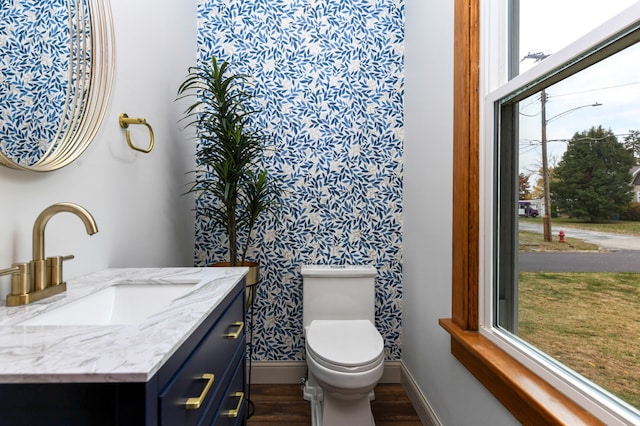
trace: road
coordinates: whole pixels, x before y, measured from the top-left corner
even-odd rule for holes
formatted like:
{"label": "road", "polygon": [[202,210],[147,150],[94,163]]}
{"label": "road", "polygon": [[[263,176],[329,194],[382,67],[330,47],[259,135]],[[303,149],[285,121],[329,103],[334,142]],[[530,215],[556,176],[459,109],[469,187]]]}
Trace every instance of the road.
{"label": "road", "polygon": [[[525,252],[519,253],[518,265],[520,271],[578,272],[640,272],[640,237],[566,228],[564,230],[567,237],[580,239],[590,243],[596,244],[600,247],[607,250],[606,252]],[[542,225],[520,223],[520,230],[542,233]],[[561,228],[554,227],[553,232],[555,237]]]}
{"label": "road", "polygon": [[605,252],[595,252],[591,253],[585,252],[523,252],[518,254],[518,269],[522,272],[539,272],[543,271],[554,272],[629,272],[640,273],[640,251],[636,250],[629,250],[625,251]]}

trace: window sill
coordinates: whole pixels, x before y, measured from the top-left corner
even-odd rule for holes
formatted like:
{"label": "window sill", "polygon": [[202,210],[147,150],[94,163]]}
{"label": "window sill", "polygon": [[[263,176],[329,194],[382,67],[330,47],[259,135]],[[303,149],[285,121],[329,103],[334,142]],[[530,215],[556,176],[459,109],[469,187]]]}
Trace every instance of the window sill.
{"label": "window sill", "polygon": [[477,332],[463,330],[450,319],[440,319],[439,324],[451,335],[451,352],[521,423],[535,425],[543,424],[602,425],[601,421],[549,384]]}

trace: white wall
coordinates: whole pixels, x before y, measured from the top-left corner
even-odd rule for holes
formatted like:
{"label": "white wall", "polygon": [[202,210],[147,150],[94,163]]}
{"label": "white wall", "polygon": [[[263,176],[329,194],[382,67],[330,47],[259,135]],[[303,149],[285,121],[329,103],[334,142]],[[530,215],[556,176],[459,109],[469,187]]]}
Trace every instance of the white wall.
{"label": "white wall", "polygon": [[[191,198],[183,195],[188,177],[185,173],[193,167],[193,146],[188,140],[187,131],[181,132],[177,122],[185,105],[174,102],[177,88],[195,59],[196,35],[196,2],[180,0],[111,0],[116,40],[116,72],[112,95],[105,119],[95,140],[79,160],[58,171],[39,174],[14,170],[0,166],[0,270],[14,263],[31,260],[31,234],[34,220],[43,209],[53,203],[64,201],[80,204],[92,213],[100,231],[90,238],[85,232],[82,222],[72,214],[62,213],[52,218],[46,229],[46,255],[75,254],[75,259],[65,263],[65,278],[69,278],[108,267],[191,266],[193,262],[193,218]],[[153,127],[156,135],[156,146],[150,154],[137,153],[127,147],[123,131],[118,124],[118,115],[123,112],[146,118]],[[3,300],[9,289],[9,277],[3,277],[0,282],[0,296]],[[142,128],[133,131],[133,137],[146,144],[146,130]]]}
{"label": "white wall", "polygon": [[453,105],[453,0],[426,1],[420,0],[406,0],[406,40],[405,135],[404,263],[403,332],[403,361],[444,425],[472,426],[518,424],[504,408],[450,353],[449,335],[438,325],[438,319],[451,316],[451,232]]}

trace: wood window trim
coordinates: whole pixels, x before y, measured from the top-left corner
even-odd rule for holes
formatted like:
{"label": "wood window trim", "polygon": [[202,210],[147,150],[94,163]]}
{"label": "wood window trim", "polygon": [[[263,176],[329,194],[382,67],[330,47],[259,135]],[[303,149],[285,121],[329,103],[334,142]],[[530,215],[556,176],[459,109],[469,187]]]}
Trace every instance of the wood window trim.
{"label": "wood window trim", "polygon": [[454,59],[454,119],[453,194],[452,267],[452,319],[440,319],[440,325],[451,335],[451,352],[514,416],[522,424],[603,424],[589,412],[542,379],[479,333],[479,292],[479,126],[479,57],[480,49],[479,6],[480,0],[455,0]]}

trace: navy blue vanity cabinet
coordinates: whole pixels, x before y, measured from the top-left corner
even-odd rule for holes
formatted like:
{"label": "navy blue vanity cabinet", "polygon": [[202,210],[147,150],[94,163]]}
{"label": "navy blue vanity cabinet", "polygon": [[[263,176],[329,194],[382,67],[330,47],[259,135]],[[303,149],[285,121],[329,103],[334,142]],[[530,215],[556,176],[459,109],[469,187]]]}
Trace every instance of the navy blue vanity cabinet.
{"label": "navy blue vanity cabinet", "polygon": [[178,426],[189,425],[246,425],[245,374],[245,281],[243,278],[148,382],[78,383],[48,383],[0,384],[0,426],[42,425],[51,426],[90,426],[107,425],[111,426],[164,425]]}
{"label": "navy blue vanity cabinet", "polygon": [[[189,354],[181,354],[175,360],[183,362],[177,369],[172,365],[166,365],[159,373],[160,392],[159,397],[159,425],[174,425],[225,424],[226,420],[240,417],[241,408],[244,404],[245,394],[245,366],[244,293],[240,292],[217,319],[198,344]],[[238,411],[226,409],[226,402],[230,399],[236,399]]]}

